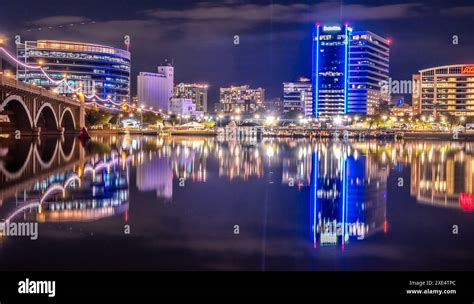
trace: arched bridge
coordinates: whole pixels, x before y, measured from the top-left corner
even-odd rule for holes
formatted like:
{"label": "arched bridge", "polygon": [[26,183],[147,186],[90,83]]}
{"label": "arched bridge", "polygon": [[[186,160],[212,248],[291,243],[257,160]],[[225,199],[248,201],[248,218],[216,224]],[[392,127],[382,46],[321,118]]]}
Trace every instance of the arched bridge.
{"label": "arched bridge", "polygon": [[21,136],[26,135],[38,136],[41,134],[51,134],[74,133],[78,132],[85,124],[85,110],[93,106],[86,105],[83,100],[79,101],[53,93],[54,92],[35,86],[31,85],[0,75],[0,133],[13,133],[20,131]]}

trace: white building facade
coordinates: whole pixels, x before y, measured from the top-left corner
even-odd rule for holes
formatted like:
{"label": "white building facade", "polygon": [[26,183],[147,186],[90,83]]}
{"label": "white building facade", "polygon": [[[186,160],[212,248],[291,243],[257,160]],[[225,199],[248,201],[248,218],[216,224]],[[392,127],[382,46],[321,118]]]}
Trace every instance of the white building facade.
{"label": "white building facade", "polygon": [[139,105],[144,105],[147,107],[152,107],[156,110],[160,110],[164,113],[169,112],[169,100],[173,97],[174,77],[174,68],[171,66],[158,66],[158,73],[141,72],[137,78],[137,96]]}
{"label": "white building facade", "polygon": [[169,102],[169,113],[175,115],[186,115],[195,116],[195,117],[203,115],[205,113],[202,111],[197,111],[196,109],[196,105],[191,98],[171,98]]}

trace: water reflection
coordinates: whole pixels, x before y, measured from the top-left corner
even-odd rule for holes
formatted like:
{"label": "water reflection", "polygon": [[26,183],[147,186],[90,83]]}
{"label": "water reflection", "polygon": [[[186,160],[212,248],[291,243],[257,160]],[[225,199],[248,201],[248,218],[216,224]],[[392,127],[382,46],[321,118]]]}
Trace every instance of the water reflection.
{"label": "water reflection", "polygon": [[313,237],[313,244],[315,248],[319,245],[333,245],[340,243],[342,248],[351,240],[361,240],[381,230],[386,231],[387,178],[389,173],[389,167],[386,162],[378,161],[378,154],[363,146],[358,149],[346,143],[329,143],[323,144],[319,143],[315,146],[312,161],[313,168],[312,172],[310,198],[311,204],[311,229]]}
{"label": "water reflection", "polygon": [[96,144],[92,142],[83,148],[75,137],[63,138],[52,137],[35,140],[2,141],[2,148],[3,154],[0,163],[0,216],[4,223],[16,220],[20,220],[44,222],[59,222],[90,221],[123,213],[128,210],[128,175],[129,169],[126,163],[130,158],[125,153],[119,154],[118,150],[110,150],[110,146],[105,145],[106,153],[99,153]]}
{"label": "water reflection", "polygon": [[[135,207],[143,212],[135,216],[136,222],[145,227],[141,231],[143,236],[163,229],[158,222],[150,222],[148,217],[153,217],[152,205],[163,203],[176,210],[168,224],[179,230],[194,222],[199,224],[204,235],[215,236],[214,226],[220,221],[247,223],[257,233],[252,236],[265,253],[271,232],[286,226],[299,233],[290,240],[296,243],[302,240],[316,253],[323,247],[332,247],[344,250],[356,244],[363,244],[377,237],[391,234],[391,221],[398,221],[402,215],[390,211],[389,205],[396,206],[401,195],[397,192],[407,188],[417,206],[439,209],[447,208],[465,214],[473,211],[474,163],[474,143],[423,141],[388,142],[380,141],[324,141],[300,139],[265,139],[261,141],[223,141],[216,138],[182,137],[95,137],[84,146],[75,138],[43,138],[39,140],[0,140],[0,218],[3,222],[16,221],[37,221],[41,223],[89,223],[117,217],[122,224],[129,221],[129,212]],[[301,212],[306,220],[284,217]],[[184,210],[180,209],[184,200],[195,204]],[[392,196],[387,195],[390,187],[396,189]],[[142,198],[147,193],[152,193],[145,202]],[[153,242],[162,240],[154,235]]]}

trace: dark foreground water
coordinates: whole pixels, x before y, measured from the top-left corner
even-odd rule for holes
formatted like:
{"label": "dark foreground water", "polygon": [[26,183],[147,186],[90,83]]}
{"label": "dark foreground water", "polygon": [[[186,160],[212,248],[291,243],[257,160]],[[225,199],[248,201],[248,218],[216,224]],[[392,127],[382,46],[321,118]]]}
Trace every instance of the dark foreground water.
{"label": "dark foreground water", "polygon": [[245,142],[223,141],[213,138],[100,137],[84,144],[73,138],[43,138],[39,141],[0,139],[0,220],[4,226],[21,223],[39,223],[37,237],[0,236],[0,270],[248,270],[265,271],[278,270],[329,271],[368,270],[474,270],[474,227],[473,198],[474,176],[474,144],[458,142],[430,142],[420,141],[390,142],[370,141],[344,142],[277,139]]}

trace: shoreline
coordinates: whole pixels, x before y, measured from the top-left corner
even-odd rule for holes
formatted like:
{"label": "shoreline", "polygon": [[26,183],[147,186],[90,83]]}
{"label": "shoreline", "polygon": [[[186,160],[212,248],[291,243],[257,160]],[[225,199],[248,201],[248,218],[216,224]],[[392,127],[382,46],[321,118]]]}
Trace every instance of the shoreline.
{"label": "shoreline", "polygon": [[[474,141],[474,132],[457,133],[449,132],[423,131],[394,131],[388,132],[382,131],[368,130],[352,131],[348,130],[348,138],[353,139],[394,139],[417,140],[440,140],[463,141]],[[94,135],[123,135],[127,134],[132,135],[155,136],[198,136],[215,137],[219,136],[218,132],[214,130],[176,130],[164,131],[146,130],[142,131],[138,130],[88,130],[89,134]],[[335,138],[334,133],[339,132],[338,138],[342,139],[343,135],[343,130],[309,130],[305,133],[298,131],[292,133],[288,132],[283,134],[273,133],[275,134],[264,134],[260,137],[271,138]],[[14,138],[14,133],[0,133],[0,137],[5,139]],[[22,137],[38,137],[38,135],[26,134],[22,134]],[[76,132],[68,135],[76,136],[80,133]],[[40,135],[50,136],[54,134],[42,134]],[[62,134],[67,136],[68,134]]]}

